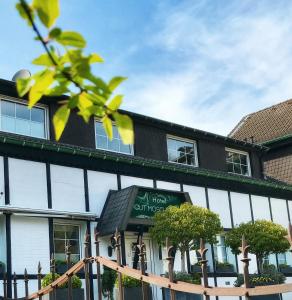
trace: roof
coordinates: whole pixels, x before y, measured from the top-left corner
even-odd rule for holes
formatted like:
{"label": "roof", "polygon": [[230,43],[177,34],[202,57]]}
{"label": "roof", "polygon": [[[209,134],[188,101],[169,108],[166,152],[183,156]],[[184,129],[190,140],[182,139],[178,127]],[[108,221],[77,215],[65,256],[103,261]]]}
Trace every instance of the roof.
{"label": "roof", "polygon": [[262,143],[267,141],[274,140],[280,137],[290,135],[292,134],[292,99],[285,101],[280,103],[264,109],[248,115],[243,118],[242,119],[231,132],[229,135],[231,137],[240,140],[244,140],[251,141],[252,137],[255,143]]}
{"label": "roof", "polygon": [[[3,151],[4,145],[11,146],[20,146],[23,150],[26,149],[30,153],[34,150],[43,151],[46,156],[50,155],[52,153],[67,155],[73,160],[73,157],[84,158],[90,159],[91,163],[103,161],[115,162],[117,168],[119,164],[130,166],[137,166],[158,171],[189,175],[196,176],[199,178],[204,178],[206,182],[211,182],[212,180],[221,182],[222,186],[230,184],[254,186],[262,190],[266,188],[272,190],[276,193],[283,192],[287,192],[292,200],[292,185],[288,185],[284,183],[265,180],[217,171],[209,170],[201,168],[161,161],[123,154],[100,150],[70,145],[41,139],[0,132],[0,150]],[[35,158],[32,154],[32,159],[36,159]]]}
{"label": "roof", "polygon": [[[153,225],[151,218],[155,211],[151,210],[148,216],[146,210],[141,209],[145,214],[136,213],[139,211],[135,209],[135,205],[138,205],[153,209],[153,204],[160,210],[165,208],[170,205],[177,205],[184,202],[192,203],[187,192],[174,191],[170,191],[162,189],[143,187],[134,185],[127,188],[116,191],[110,190],[100,218],[99,227],[99,231],[101,236],[113,234],[116,230],[121,231],[125,231],[128,225],[147,225],[145,226]],[[159,202],[158,199],[165,200],[164,204]],[[152,202],[150,198],[155,199]],[[139,196],[141,192],[143,196]],[[154,194],[154,198],[152,198]]]}

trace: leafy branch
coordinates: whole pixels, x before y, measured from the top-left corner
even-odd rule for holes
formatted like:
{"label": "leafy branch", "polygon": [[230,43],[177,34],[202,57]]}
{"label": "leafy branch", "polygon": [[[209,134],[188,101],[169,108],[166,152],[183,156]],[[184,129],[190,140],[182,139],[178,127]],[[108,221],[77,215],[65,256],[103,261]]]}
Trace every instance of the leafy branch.
{"label": "leafy branch", "polygon": [[[68,120],[72,110],[77,110],[78,113],[87,123],[92,116],[100,118],[107,134],[111,140],[113,135],[112,120],[116,123],[120,136],[125,144],[133,144],[133,125],[131,119],[126,115],[120,114],[118,111],[123,99],[123,95],[112,95],[115,90],[126,78],[118,76],[113,78],[107,83],[100,78],[94,75],[91,71],[91,65],[94,63],[102,63],[103,59],[96,53],[92,53],[86,56],[83,52],[86,45],[86,41],[80,33],[72,31],[64,31],[58,27],[53,27],[60,13],[58,0],[33,0],[32,4],[28,4],[25,0],[19,0],[16,7],[21,17],[26,20],[29,26],[31,26],[36,35],[36,40],[40,41],[45,51],[37,58],[33,60],[33,64],[45,67],[42,71],[36,73],[29,78],[21,78],[17,80],[17,89],[20,97],[22,97],[28,93],[29,107],[33,107],[44,96],[58,96],[68,94],[70,99],[60,102],[61,105],[55,114],[53,118],[56,140],[59,140]],[[41,33],[38,23],[42,24],[47,30],[47,37],[44,37]],[[77,87],[78,92],[75,91]]]}

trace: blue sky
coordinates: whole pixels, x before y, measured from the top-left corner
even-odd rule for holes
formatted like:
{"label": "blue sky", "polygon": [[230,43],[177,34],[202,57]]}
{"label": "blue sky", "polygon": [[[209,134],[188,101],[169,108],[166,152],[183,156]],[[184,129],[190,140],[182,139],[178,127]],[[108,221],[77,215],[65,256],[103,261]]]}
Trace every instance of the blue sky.
{"label": "blue sky", "polygon": [[[226,135],[244,115],[292,97],[292,2],[277,0],[149,0],[61,0],[61,16],[57,22],[62,28],[80,31],[88,40],[88,50],[100,53],[105,58],[105,63],[96,67],[95,72],[106,79],[114,75],[123,75],[130,79],[118,90],[125,95],[123,108],[189,126]],[[36,71],[30,63],[32,59],[42,52],[42,48],[33,38],[33,33],[18,16],[14,8],[15,0],[1,0],[0,5],[0,77],[9,80],[18,69],[25,68]]]}

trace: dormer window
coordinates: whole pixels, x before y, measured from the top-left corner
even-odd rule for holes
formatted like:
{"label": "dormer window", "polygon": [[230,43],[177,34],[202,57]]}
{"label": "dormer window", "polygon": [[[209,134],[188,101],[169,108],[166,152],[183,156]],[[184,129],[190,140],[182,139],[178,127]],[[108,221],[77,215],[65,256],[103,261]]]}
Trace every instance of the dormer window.
{"label": "dormer window", "polygon": [[250,164],[249,155],[247,152],[226,148],[226,161],[229,174],[230,173],[232,173],[247,176],[251,176],[251,171]]}
{"label": "dormer window", "polygon": [[46,128],[46,112],[45,108],[41,107],[34,107],[30,110],[27,105],[23,103],[19,102],[10,101],[1,99],[1,106],[0,104],[1,111],[0,115],[1,121],[1,130],[7,132],[28,136],[46,139],[48,136]]}
{"label": "dormer window", "polygon": [[195,141],[188,140],[170,136],[169,137],[168,135],[167,140],[168,160],[169,162],[181,164],[193,166],[198,166],[197,156],[196,145]]}
{"label": "dormer window", "polygon": [[108,137],[105,132],[102,124],[100,121],[96,121],[95,124],[96,149],[108,150],[109,151],[133,155],[133,145],[124,145],[119,134],[116,126],[113,123],[113,138],[111,141]]}

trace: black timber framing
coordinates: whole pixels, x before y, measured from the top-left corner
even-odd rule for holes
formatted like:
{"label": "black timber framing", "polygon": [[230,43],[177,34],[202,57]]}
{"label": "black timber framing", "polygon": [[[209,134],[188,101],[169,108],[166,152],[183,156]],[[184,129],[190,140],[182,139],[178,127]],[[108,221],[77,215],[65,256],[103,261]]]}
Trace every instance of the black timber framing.
{"label": "black timber framing", "polygon": [[51,209],[52,209],[52,199],[51,182],[51,174],[50,165],[47,161],[46,166],[46,173],[47,189],[47,194],[48,208]]}
{"label": "black timber framing", "polygon": [[5,218],[6,236],[6,263],[7,283],[7,297],[10,298],[12,297],[12,256],[11,237],[11,214],[5,214]]}
{"label": "black timber framing", "polygon": [[3,163],[4,171],[4,183],[5,201],[5,205],[9,205],[10,203],[10,195],[9,178],[9,166],[8,157],[5,155],[3,159],[4,159]]}

